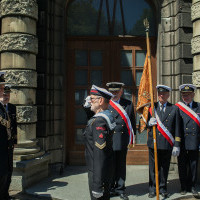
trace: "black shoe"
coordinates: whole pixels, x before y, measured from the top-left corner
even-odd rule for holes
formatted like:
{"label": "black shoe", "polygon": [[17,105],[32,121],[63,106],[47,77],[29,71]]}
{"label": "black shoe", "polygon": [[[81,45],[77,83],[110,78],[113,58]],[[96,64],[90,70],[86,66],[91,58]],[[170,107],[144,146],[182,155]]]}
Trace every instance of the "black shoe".
{"label": "black shoe", "polygon": [[166,192],[161,192],[161,196],[164,198],[168,198],[169,194]]}
{"label": "black shoe", "polygon": [[113,190],[111,190],[110,193],[110,197],[114,197],[119,195]]}
{"label": "black shoe", "polygon": [[185,190],[181,190],[180,193],[182,195],[184,195],[188,192]]}
{"label": "black shoe", "polygon": [[121,199],[125,200],[129,200],[128,196],[125,194],[123,193],[119,195]]}
{"label": "black shoe", "polygon": [[194,186],[193,188],[192,186],[191,191],[194,197],[195,195],[195,197],[200,195],[198,193],[196,190]]}
{"label": "black shoe", "polygon": [[156,196],[155,192],[150,192],[148,196],[150,198],[154,198]]}

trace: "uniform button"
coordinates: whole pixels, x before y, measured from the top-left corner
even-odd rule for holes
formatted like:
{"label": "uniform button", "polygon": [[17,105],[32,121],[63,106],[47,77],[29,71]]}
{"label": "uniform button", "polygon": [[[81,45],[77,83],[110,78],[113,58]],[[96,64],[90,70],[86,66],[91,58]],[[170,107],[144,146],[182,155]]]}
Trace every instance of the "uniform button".
{"label": "uniform button", "polygon": [[124,126],[122,123],[122,128]]}
{"label": "uniform button", "polygon": [[14,148],[14,146],[11,147]]}
{"label": "uniform button", "polygon": [[194,131],[194,128],[193,129]]}
{"label": "uniform button", "polygon": [[188,136],[188,134],[184,134],[187,136]]}
{"label": "uniform button", "polygon": [[188,130],[188,128],[185,129]]}
{"label": "uniform button", "polygon": [[195,134],[192,135],[195,136]]}
{"label": "uniform button", "polygon": [[116,133],[116,131],[113,132]]}
{"label": "uniform button", "polygon": [[165,121],[168,122],[168,120]]}
{"label": "uniform button", "polygon": [[161,135],[160,131],[159,134],[160,135]]}
{"label": "uniform button", "polygon": [[9,147],[8,148],[9,150]]}
{"label": "uniform button", "polygon": [[124,133],[122,132],[121,132],[122,134]]}

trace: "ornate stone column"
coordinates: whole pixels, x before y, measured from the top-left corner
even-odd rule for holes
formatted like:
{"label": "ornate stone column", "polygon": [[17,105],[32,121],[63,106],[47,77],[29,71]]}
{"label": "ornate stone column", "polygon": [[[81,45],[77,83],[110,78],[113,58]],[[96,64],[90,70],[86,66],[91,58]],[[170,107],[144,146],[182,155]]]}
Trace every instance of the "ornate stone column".
{"label": "ornate stone column", "polygon": [[193,63],[193,84],[197,86],[198,89],[197,90],[195,97],[196,100],[199,101],[200,95],[200,31],[199,33],[200,27],[200,0],[193,0],[192,2],[191,13],[191,17],[193,24],[193,37],[191,42],[192,44]]}
{"label": "ornate stone column", "polygon": [[0,41],[1,65],[1,70],[6,72],[5,79],[14,85],[11,95],[11,102],[17,106],[17,120],[18,124],[17,131],[18,131],[17,138],[17,145],[14,151],[14,170],[11,188],[14,189],[21,190],[33,183],[48,175],[48,167],[49,157],[37,146],[36,133],[37,112],[36,99],[37,78],[36,65],[36,55],[38,51],[38,43],[36,35],[36,23],[38,16],[38,9],[36,0],[1,0],[0,11],[2,22]]}

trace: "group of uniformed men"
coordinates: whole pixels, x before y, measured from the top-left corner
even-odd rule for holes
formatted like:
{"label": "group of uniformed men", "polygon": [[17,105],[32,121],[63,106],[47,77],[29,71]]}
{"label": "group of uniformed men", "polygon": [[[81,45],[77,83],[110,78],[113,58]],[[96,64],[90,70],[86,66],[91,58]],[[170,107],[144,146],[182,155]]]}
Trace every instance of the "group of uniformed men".
{"label": "group of uniformed men", "polygon": [[[118,196],[122,199],[127,200],[129,199],[125,192],[126,168],[126,158],[128,146],[131,142],[131,140],[135,140],[136,128],[135,118],[133,105],[131,101],[122,98],[124,84],[119,82],[111,82],[106,84],[109,90],[93,85],[90,91],[90,96],[87,97],[83,106],[88,116],[88,122],[84,134],[86,150],[85,155],[88,168],[88,175],[90,195],[92,200],[108,200],[112,196]],[[148,138],[147,143],[149,150],[149,199],[156,196],[155,168],[154,149],[153,126],[156,126],[157,152],[159,179],[159,193],[166,199],[169,195],[167,191],[167,180],[169,169],[171,156],[176,156],[178,159],[178,165],[181,189],[180,193],[183,195],[190,191],[195,196],[199,196],[196,188],[198,157],[200,138],[200,104],[193,100],[195,93],[195,86],[191,84],[182,84],[179,88],[181,94],[182,100],[174,105],[168,102],[170,94],[171,88],[165,85],[157,85],[158,101],[154,105],[155,117],[152,117],[152,111],[150,106],[147,126],[148,130]]]}
{"label": "group of uniformed men", "polygon": [[17,129],[16,118],[16,108],[13,104],[9,103],[10,98],[11,86],[6,84],[4,77],[5,72],[0,72],[0,199],[3,200],[10,200],[15,198],[10,196],[9,195],[9,187],[11,182],[11,178],[13,169],[13,156],[14,144],[16,144]]}

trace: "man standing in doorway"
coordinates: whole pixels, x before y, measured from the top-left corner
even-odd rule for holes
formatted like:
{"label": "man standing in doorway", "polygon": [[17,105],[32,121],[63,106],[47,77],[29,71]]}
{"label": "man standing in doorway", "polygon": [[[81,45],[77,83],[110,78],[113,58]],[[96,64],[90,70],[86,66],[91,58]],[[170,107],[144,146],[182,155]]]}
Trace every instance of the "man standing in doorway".
{"label": "man standing in doorway", "polygon": [[[112,113],[116,121],[116,126],[114,130],[113,139],[114,162],[114,174],[113,181],[111,185],[111,194],[112,196],[119,195],[121,199],[127,200],[129,199],[125,193],[126,168],[126,160],[127,150],[130,138],[129,131],[126,123],[120,114],[115,108],[112,104],[109,104],[109,109]],[[130,120],[131,125],[134,132],[135,134],[136,132],[136,124],[135,119],[134,110],[132,102],[128,100],[121,97],[123,93],[123,89],[124,83],[118,82],[110,82],[105,85],[108,87],[109,92],[110,92],[115,96],[111,99],[114,103],[119,104],[126,113]]]}
{"label": "man standing in doorway", "polygon": [[152,112],[150,107],[149,120],[147,125],[149,129],[148,138],[147,144],[149,148],[149,198],[152,198],[156,196],[155,168],[154,149],[153,129],[152,126],[156,124],[156,130],[157,152],[158,163],[159,183],[159,191],[163,198],[168,198],[167,187],[167,181],[170,163],[171,155],[178,156],[180,152],[180,140],[181,142],[180,136],[181,132],[180,128],[181,124],[180,116],[178,107],[168,102],[168,99],[170,95],[171,88],[165,85],[157,85],[158,98],[158,102],[154,104],[155,108],[155,118],[150,117]]}
{"label": "man standing in doorway", "polygon": [[178,163],[179,175],[181,186],[181,194],[183,195],[187,193],[185,192],[192,192],[194,196],[198,196],[198,193],[195,188],[197,179],[198,161],[199,150],[200,130],[200,103],[195,102],[193,99],[195,95],[194,91],[196,88],[194,85],[190,84],[184,84],[179,86],[179,88],[183,102],[179,102],[176,104],[179,108],[180,110],[180,114],[183,121],[183,125],[182,138],[180,155],[178,158]]}
{"label": "man standing in doorway", "polygon": [[84,133],[85,139],[86,150],[85,151],[86,161],[88,169],[88,177],[91,200],[110,200],[109,186],[112,178],[113,162],[112,136],[115,125],[114,119],[111,113],[108,109],[109,101],[113,95],[105,89],[93,85],[90,91],[90,97],[91,109],[95,114],[88,122]]}
{"label": "man standing in doorway", "polygon": [[[7,198],[5,196],[6,188],[6,184],[8,173],[8,141],[11,137],[10,128],[10,122],[8,118],[7,114],[4,108],[2,103],[0,103],[0,199],[3,200],[7,200]],[[4,87],[5,87],[4,72],[0,72],[0,101],[4,100],[3,99]]]}
{"label": "man standing in doorway", "polygon": [[4,90],[3,96],[3,100],[2,103],[8,116],[10,119],[11,124],[10,127],[11,133],[11,137],[9,141],[8,139],[8,174],[6,186],[6,192],[5,197],[9,200],[9,199],[13,199],[13,197],[10,197],[9,194],[9,188],[10,186],[13,169],[13,156],[14,144],[16,144],[17,139],[17,131],[16,114],[16,106],[10,103],[9,104],[10,99],[11,87],[10,85],[5,85]]}

